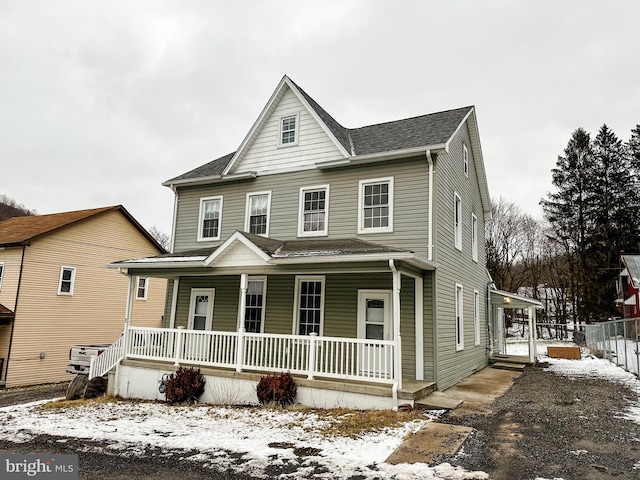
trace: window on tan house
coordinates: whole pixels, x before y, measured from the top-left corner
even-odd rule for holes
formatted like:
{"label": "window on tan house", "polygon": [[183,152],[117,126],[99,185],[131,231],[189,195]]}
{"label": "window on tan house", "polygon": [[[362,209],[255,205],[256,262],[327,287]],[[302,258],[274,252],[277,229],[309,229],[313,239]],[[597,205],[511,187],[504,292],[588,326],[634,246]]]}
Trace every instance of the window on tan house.
{"label": "window on tan house", "polygon": [[0,291],[2,288],[2,283],[4,271],[4,263],[2,262],[0,262]]}
{"label": "window on tan house", "polygon": [[61,268],[59,282],[58,295],[73,295],[76,269],[74,267],[62,266]]}
{"label": "window on tan house", "polygon": [[148,282],[148,278],[146,277],[137,277],[136,294],[136,299],[139,300],[146,300],[147,298]]}

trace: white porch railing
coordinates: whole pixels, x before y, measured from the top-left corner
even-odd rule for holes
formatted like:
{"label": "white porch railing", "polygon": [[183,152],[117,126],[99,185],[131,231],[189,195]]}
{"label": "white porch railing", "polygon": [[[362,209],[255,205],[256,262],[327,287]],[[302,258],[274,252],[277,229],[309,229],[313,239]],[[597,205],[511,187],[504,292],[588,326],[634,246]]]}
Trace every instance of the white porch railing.
{"label": "white porch railing", "polygon": [[304,375],[311,379],[318,377],[373,381],[390,384],[394,383],[394,342],[336,337],[288,335],[247,333],[243,330],[236,332],[204,331],[177,329],[159,329],[144,327],[129,327],[125,336],[127,340],[123,358],[172,361],[176,364],[193,364],[216,367],[233,368],[237,371],[287,372]]}
{"label": "white porch railing", "polygon": [[96,377],[102,376],[117,365],[124,357],[124,337],[122,336],[116,341],[110,347],[97,357],[91,357],[91,360],[89,374],[89,379]]}

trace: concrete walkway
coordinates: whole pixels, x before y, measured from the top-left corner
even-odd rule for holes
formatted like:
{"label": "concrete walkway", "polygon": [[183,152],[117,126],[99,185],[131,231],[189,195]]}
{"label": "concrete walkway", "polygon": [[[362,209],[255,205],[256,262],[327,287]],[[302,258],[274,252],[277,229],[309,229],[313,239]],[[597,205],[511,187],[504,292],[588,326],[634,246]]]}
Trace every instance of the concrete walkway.
{"label": "concrete walkway", "polygon": [[[425,408],[451,408],[450,416],[460,418],[469,415],[490,413],[489,405],[497,398],[501,396],[510,388],[514,379],[521,375],[521,371],[503,370],[490,367],[486,367],[443,392],[434,392],[432,402],[429,397],[419,402]],[[437,423],[433,422],[428,424],[402,443],[389,457],[386,462],[391,464],[420,462],[430,464],[437,463],[442,456],[454,455],[464,443],[473,430],[469,427]]]}

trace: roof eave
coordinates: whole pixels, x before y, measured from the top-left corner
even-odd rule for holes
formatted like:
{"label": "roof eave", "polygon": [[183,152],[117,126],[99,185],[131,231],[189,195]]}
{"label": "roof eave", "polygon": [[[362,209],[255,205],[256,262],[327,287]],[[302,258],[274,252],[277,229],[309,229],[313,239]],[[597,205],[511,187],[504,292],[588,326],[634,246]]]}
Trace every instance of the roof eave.
{"label": "roof eave", "polygon": [[252,179],[257,177],[257,172],[253,171],[236,174],[222,175],[214,175],[190,179],[174,180],[176,181],[170,180],[162,183],[162,185],[171,188],[179,186],[194,186],[239,180],[248,179]]}
{"label": "roof eave", "polygon": [[357,165],[380,162],[424,154],[428,151],[436,152],[446,150],[447,144],[436,144],[434,145],[424,146],[406,149],[381,152],[370,154],[352,156],[348,158],[315,163],[317,169],[326,169],[337,168],[346,166]]}

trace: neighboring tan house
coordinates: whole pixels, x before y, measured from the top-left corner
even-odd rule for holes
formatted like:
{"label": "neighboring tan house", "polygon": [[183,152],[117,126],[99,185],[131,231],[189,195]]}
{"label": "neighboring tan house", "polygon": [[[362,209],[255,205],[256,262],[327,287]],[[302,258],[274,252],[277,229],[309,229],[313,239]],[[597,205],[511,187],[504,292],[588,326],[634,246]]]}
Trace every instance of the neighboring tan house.
{"label": "neighboring tan house", "polygon": [[621,255],[621,271],[619,275],[618,292],[619,297],[617,303],[621,309],[622,318],[640,318],[640,255]]}
{"label": "neighboring tan house", "polygon": [[[208,378],[204,401],[255,401],[255,381],[266,372],[291,372],[298,380],[298,401],[309,405],[385,408],[415,401],[434,388],[445,389],[488,364],[491,345],[488,324],[490,299],[485,257],[485,220],[490,217],[490,202],[474,106],[353,129],[343,127],[294,82],[285,75],[237,150],[163,183],[176,193],[171,254],[116,262],[112,265],[130,274],[170,279],[164,329],[152,332],[131,327],[118,347],[117,361],[103,364],[93,372],[98,376],[119,364],[110,382],[112,391],[128,397],[163,398],[157,383],[178,364],[199,365]],[[491,296],[501,305],[505,294],[493,291]]]}
{"label": "neighboring tan house", "polygon": [[[0,222],[0,357],[3,363],[0,378],[7,387],[62,381],[73,378],[66,371],[70,346],[74,344],[109,344],[117,340],[123,330],[128,284],[127,277],[107,265],[124,256],[142,256],[162,254],[164,250],[123,206],[108,207],[46,215],[16,217]],[[132,300],[134,325],[161,327],[166,293],[166,279],[139,277],[136,281]]]}

